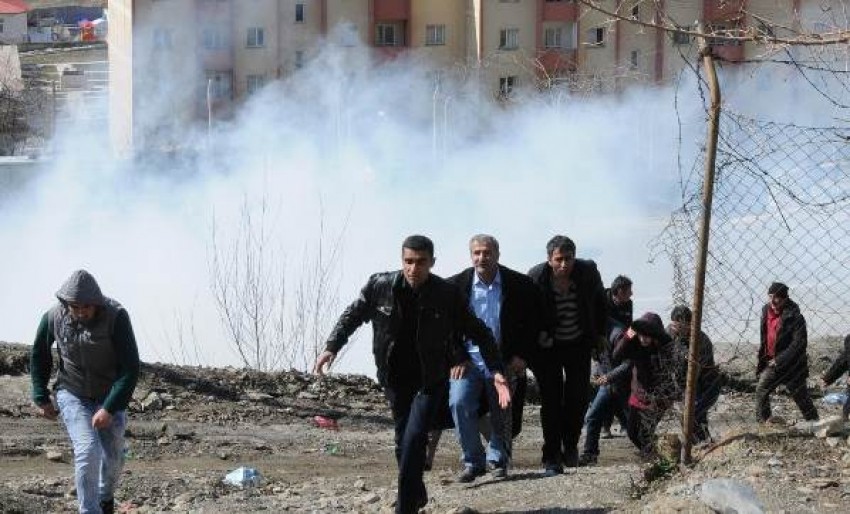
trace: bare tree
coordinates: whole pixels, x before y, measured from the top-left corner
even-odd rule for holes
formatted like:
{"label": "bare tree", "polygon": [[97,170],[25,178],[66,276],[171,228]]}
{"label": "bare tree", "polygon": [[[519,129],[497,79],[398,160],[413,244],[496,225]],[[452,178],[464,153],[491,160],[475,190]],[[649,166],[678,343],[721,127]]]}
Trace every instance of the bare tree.
{"label": "bare tree", "polygon": [[[295,289],[294,309],[289,320],[290,365],[304,369],[308,369],[324,349],[324,342],[334,322],[338,303],[338,285],[339,261],[342,239],[345,228],[328,243],[325,239],[324,214],[321,208],[319,219],[319,228],[316,241],[308,244],[305,250],[300,279]],[[309,244],[314,244],[314,252],[310,251]]]}
{"label": "bare tree", "polygon": [[235,350],[244,366],[268,372],[279,367],[285,356],[284,322],[285,288],[284,266],[279,252],[272,247],[267,219],[269,214],[267,199],[264,194],[256,206],[256,213],[246,196],[241,209],[238,229],[233,237],[222,241],[215,220],[213,221],[210,271],[212,292],[221,321]]}
{"label": "bare tree", "polygon": [[283,251],[274,247],[270,231],[268,203],[265,194],[254,207],[246,197],[241,208],[238,229],[231,238],[224,238],[213,221],[210,267],[211,288],[220,319],[232,346],[245,367],[266,371],[289,367],[307,370],[322,350],[325,338],[332,325],[338,301],[339,257],[344,229],[329,243],[326,239],[324,213],[320,213],[317,240],[306,242],[301,269],[293,291],[294,297],[288,302]]}

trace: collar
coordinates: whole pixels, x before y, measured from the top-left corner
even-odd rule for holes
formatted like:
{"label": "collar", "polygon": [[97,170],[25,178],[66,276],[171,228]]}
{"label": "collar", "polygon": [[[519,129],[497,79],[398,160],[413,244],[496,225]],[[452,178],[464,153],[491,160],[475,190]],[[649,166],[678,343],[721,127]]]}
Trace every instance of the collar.
{"label": "collar", "polygon": [[473,276],[472,285],[475,286],[482,284],[487,286],[494,285],[501,287],[502,283],[501,275],[501,271],[498,269],[493,281],[491,284],[487,284],[481,279],[473,267]]}

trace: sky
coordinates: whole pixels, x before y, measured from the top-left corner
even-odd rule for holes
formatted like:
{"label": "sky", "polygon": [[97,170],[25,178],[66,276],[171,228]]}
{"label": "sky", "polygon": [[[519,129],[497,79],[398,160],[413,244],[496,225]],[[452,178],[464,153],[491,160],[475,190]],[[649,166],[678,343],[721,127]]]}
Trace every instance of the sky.
{"label": "sky", "polygon": [[[213,131],[186,131],[186,146],[198,150],[191,158],[121,160],[113,157],[102,133],[75,128],[57,134],[54,157],[44,171],[0,198],[0,248],[4,248],[0,276],[0,340],[30,344],[41,315],[55,302],[55,292],[74,269],[87,268],[98,280],[105,294],[120,301],[130,313],[143,360],[200,365],[242,365],[214,300],[215,258],[224,259],[247,240],[263,244],[263,254],[253,251],[267,290],[285,279],[283,308],[267,297],[269,312],[280,312],[286,338],[291,337],[298,318],[297,288],[316,288],[314,267],[321,244],[329,299],[300,331],[322,341],[338,314],[356,295],[371,273],[400,268],[400,241],[414,232],[432,237],[436,246],[435,274],[449,276],[469,266],[468,241],[471,234],[490,233],[500,241],[502,264],[521,271],[545,260],[545,243],[556,233],[576,241],[578,257],[596,260],[606,286],[620,273],[633,278],[635,315],[651,310],[665,315],[671,307],[671,264],[651,245],[681,201],[679,153],[687,170],[704,143],[705,115],[693,75],[669,87],[636,87],[621,95],[586,97],[521,95],[507,108],[479,99],[469,88],[446,85],[436,96],[423,68],[403,59],[375,70],[350,63],[329,49],[293,78],[270,84],[246,103],[231,122],[218,124]],[[362,327],[334,369],[374,376],[369,327]],[[765,84],[747,76],[730,83],[729,101],[745,105],[758,98],[756,111],[773,109],[776,103],[753,92]],[[290,364],[303,369],[308,359],[300,358]],[[245,230],[246,212],[254,228]],[[811,112],[804,104],[788,108]],[[788,91],[770,91],[780,99]]]}

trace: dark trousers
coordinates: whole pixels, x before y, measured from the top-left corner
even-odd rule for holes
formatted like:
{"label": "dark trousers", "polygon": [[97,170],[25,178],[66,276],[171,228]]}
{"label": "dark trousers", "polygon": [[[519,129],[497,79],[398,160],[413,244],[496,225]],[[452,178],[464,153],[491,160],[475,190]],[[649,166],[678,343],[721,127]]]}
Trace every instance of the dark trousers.
{"label": "dark trousers", "polygon": [[427,493],[423,478],[428,430],[434,425],[439,408],[447,402],[447,384],[446,387],[435,392],[426,392],[418,389],[386,388],[385,393],[391,407],[395,428],[395,452],[399,470],[396,513],[401,514],[416,513],[427,501]]}
{"label": "dark trousers", "polygon": [[590,349],[576,344],[559,346],[541,352],[532,370],[536,375],[541,397],[541,422],[544,440],[542,460],[545,465],[559,464],[563,461],[568,465],[574,466],[578,456],[578,443],[589,399],[590,364],[591,356]]}
{"label": "dark trousers", "polygon": [[694,410],[695,424],[693,432],[693,442],[700,442],[710,438],[710,434],[708,426],[708,412],[718,400],[721,390],[719,380],[714,383],[703,388],[698,388],[696,395]]}
{"label": "dark trousers", "polygon": [[759,421],[764,422],[771,416],[770,395],[779,385],[784,384],[789,391],[791,396],[806,420],[818,420],[818,413],[806,387],[806,380],[802,371],[791,375],[785,374],[778,374],[775,367],[769,366],[761,372],[756,389],[756,401],[757,417]]}
{"label": "dark trousers", "polygon": [[629,406],[627,418],[628,422],[627,429],[628,435],[633,444],[639,449],[642,455],[647,456],[651,455],[655,438],[655,432],[666,410],[655,408],[639,409],[633,406]]}

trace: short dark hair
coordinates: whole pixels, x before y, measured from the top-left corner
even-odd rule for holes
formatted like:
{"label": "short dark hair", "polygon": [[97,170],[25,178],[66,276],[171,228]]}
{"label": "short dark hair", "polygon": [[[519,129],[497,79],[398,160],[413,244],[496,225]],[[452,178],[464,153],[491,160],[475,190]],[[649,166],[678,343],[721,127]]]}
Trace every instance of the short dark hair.
{"label": "short dark hair", "polygon": [[572,252],[574,255],[576,251],[576,244],[569,238],[562,235],[557,235],[550,239],[546,246],[547,254],[550,258],[556,249],[563,253]]}
{"label": "short dark hair", "polygon": [[626,288],[630,287],[634,284],[631,279],[624,275],[618,275],[612,282],[610,288],[612,293],[616,293]]}
{"label": "short dark hair", "polygon": [[405,238],[402,244],[402,250],[407,249],[420,252],[425,251],[433,258],[434,256],[434,245],[431,239],[422,235],[412,235]]}
{"label": "short dark hair", "polygon": [[674,307],[671,313],[670,317],[672,321],[681,322],[690,322],[692,318],[692,313],[691,309],[687,306],[683,305],[679,305]]}
{"label": "short dark hair", "polygon": [[769,287],[768,294],[774,295],[780,298],[788,298],[789,290],[788,286],[786,284],[779,282],[773,282]]}

